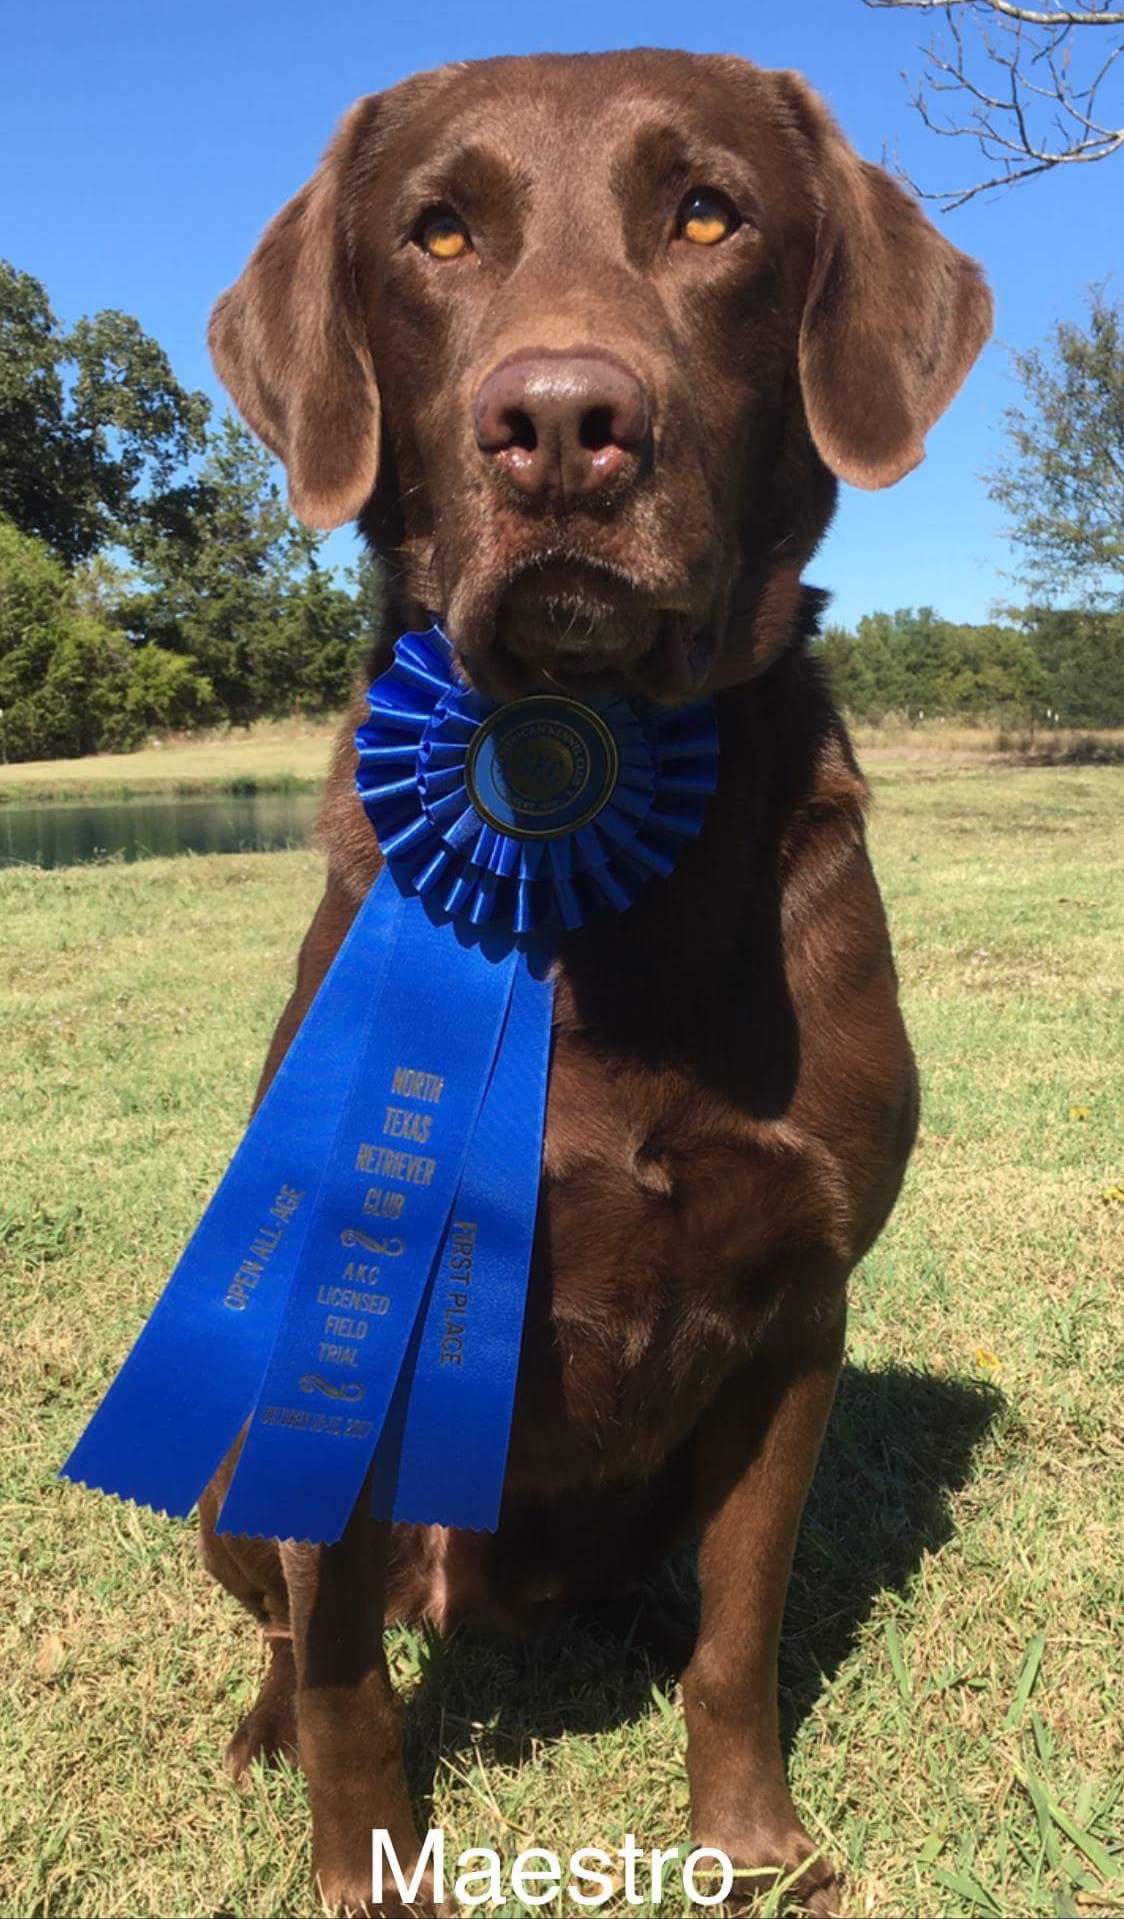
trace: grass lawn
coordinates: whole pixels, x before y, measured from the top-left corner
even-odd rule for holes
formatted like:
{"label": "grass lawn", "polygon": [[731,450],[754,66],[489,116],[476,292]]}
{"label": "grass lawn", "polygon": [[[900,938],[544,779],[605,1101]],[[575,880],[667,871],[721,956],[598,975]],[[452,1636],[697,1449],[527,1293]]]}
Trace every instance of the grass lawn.
{"label": "grass lawn", "polygon": [[[152,744],[131,753],[94,755],[86,758],[0,764],[0,804],[102,800],[150,795],[185,795],[318,788],[326,772],[337,720],[300,721],[258,721],[246,730],[234,728]],[[868,768],[944,774],[952,767],[978,767],[1012,757],[1030,762],[1037,756],[1094,758],[1124,764],[1124,734],[1119,729],[1080,734],[1067,729],[1009,738],[990,726],[898,725],[856,727],[855,735]]]}
{"label": "grass lawn", "polygon": [[[1124,1911],[1124,1738],[1121,1719],[1124,1145],[1119,1132],[1122,772],[1112,769],[879,769],[873,835],[927,1093],[923,1132],[902,1204],[854,1283],[849,1365],[802,1540],[783,1657],[793,1790],[808,1822],[847,1871],[847,1913],[894,1916],[1107,1914]],[[254,1696],[263,1661],[254,1630],[197,1566],[190,1529],[55,1482],[54,1472],[129,1344],[234,1145],[319,881],[318,856],[305,852],[1,874],[0,1262],[5,1302],[2,1462],[0,1912],[29,1915],[279,1915],[310,1911],[304,1783],[292,1771],[261,1772],[243,1793],[222,1774],[222,1746]],[[617,1846],[628,1829],[646,1846],[684,1839],[686,1798],[675,1692],[637,1657],[575,1631],[523,1655],[464,1639],[443,1650],[402,1632],[393,1647],[422,1822],[446,1825],[450,1847]]]}
{"label": "grass lawn", "polygon": [[0,764],[0,803],[113,799],[148,794],[180,794],[288,790],[318,787],[326,774],[335,725],[334,721],[270,723],[146,747],[132,753],[95,755],[84,758]]}

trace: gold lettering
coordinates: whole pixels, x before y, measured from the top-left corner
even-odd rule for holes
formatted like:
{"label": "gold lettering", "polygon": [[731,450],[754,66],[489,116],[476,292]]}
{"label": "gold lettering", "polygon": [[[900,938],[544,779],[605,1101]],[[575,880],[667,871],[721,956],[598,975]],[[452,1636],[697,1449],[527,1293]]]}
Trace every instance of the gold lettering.
{"label": "gold lettering", "polygon": [[386,1106],[383,1133],[414,1140],[421,1144],[428,1142],[432,1125],[432,1115],[416,1113],[406,1108]]}
{"label": "gold lettering", "polygon": [[406,1202],[405,1195],[397,1193],[389,1193],[378,1187],[369,1187],[363,1203],[363,1210],[366,1214],[396,1220],[401,1216]]}
{"label": "gold lettering", "polygon": [[321,1363],[354,1367],[358,1366],[358,1356],[355,1347],[325,1342],[319,1344],[319,1358]]}
{"label": "gold lettering", "polygon": [[402,1183],[427,1186],[431,1183],[437,1163],[431,1158],[420,1157],[403,1151],[394,1151],[388,1147],[375,1148],[371,1167],[380,1177]]}
{"label": "gold lettering", "polygon": [[400,1066],[395,1069],[392,1081],[391,1092],[400,1097],[414,1099],[427,1103],[435,1104],[440,1101],[444,1087],[444,1077],[416,1069]]}

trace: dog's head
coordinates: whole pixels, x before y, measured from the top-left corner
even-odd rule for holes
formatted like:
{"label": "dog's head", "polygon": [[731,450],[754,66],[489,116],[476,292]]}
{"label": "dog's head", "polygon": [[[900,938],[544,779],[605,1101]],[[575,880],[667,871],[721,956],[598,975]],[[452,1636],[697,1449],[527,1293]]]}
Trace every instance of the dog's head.
{"label": "dog's head", "polygon": [[890,485],[921,461],[925,434],[955,394],[990,331],[991,302],[977,265],[950,246],[888,175],[856,157],[824,107],[796,74],[761,72],[739,59],[649,51],[491,60],[420,75],[351,109],[313,178],[269,226],[241,279],[217,303],[210,334],[217,369],[249,423],[286,464],[294,511],[322,529],[357,518],[400,576],[409,617],[440,616],[471,680],[506,696],[548,679],[576,690],[614,686],[673,700],[760,669],[789,630],[801,572],[832,514],[836,476],[866,488]]}

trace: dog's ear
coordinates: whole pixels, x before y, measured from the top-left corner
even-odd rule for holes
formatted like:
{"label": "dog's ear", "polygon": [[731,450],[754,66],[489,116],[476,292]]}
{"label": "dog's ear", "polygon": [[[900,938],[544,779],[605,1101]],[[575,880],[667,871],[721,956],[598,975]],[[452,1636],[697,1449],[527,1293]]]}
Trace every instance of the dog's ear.
{"label": "dog's ear", "polygon": [[799,369],[808,426],[822,459],[837,476],[861,488],[879,488],[895,483],[924,459],[924,437],[952,400],[992,331],[993,302],[979,265],[950,244],[927,219],[919,206],[883,169],[860,160],[816,95],[797,74],[775,74],[789,117],[811,154],[811,180],[820,208],[815,254],[800,333]]}
{"label": "dog's ear", "polygon": [[353,107],[342,123],[314,176],[269,224],[240,279],[216,302],[207,336],[215,367],[247,423],[286,466],[292,510],[311,527],[327,530],[356,517],[374,488],[379,452],[379,399],[356,282],[349,230],[349,183],[358,156],[372,136],[379,96],[370,96]]}

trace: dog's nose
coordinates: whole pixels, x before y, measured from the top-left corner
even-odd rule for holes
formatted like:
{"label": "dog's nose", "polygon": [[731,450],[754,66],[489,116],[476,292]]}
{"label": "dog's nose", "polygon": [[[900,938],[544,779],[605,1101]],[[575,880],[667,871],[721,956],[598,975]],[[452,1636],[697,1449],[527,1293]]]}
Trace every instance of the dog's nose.
{"label": "dog's nose", "polygon": [[536,350],[506,358],[485,377],[473,404],[476,442],[490,463],[531,499],[560,501],[593,494],[623,475],[637,472],[650,437],[649,401],[641,381],[618,359],[598,350],[556,353]]}

